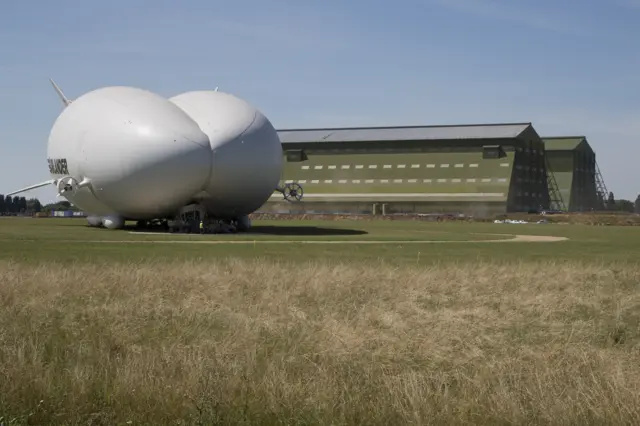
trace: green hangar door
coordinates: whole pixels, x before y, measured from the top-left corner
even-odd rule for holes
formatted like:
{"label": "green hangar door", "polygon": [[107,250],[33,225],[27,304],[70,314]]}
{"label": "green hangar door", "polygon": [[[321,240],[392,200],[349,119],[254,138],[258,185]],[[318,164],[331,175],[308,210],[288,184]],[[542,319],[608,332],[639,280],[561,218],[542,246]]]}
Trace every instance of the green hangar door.
{"label": "green hangar door", "polygon": [[348,213],[462,213],[480,216],[511,211],[527,211],[541,207],[548,208],[548,195],[543,142],[529,123],[508,124],[358,128],[300,129],[279,130],[285,161],[282,183],[297,182],[303,186],[305,195],[301,203],[285,203],[277,192],[261,211]]}

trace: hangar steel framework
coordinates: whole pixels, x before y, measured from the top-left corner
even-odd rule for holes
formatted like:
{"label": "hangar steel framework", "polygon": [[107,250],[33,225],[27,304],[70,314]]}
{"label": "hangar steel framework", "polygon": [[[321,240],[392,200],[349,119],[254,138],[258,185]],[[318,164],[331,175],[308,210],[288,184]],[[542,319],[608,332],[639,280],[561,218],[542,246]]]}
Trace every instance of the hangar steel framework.
{"label": "hangar steel framework", "polygon": [[558,185],[560,195],[563,205],[551,200],[551,208],[575,212],[601,210],[605,208],[608,193],[598,166],[595,152],[588,142],[586,136],[555,136],[543,138],[549,171],[554,177]]}

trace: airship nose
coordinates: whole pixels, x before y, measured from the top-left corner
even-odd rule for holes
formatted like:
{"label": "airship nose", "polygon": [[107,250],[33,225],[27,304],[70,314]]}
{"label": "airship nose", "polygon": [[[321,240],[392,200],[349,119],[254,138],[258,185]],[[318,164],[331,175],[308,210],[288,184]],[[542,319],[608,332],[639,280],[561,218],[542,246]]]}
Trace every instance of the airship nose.
{"label": "airship nose", "polygon": [[211,150],[208,136],[203,133],[195,122],[186,120],[181,123],[139,123],[131,122],[120,135],[117,142],[111,142],[111,149],[96,149],[87,160],[92,163],[90,168],[97,176],[93,178],[96,195],[106,204],[117,211],[134,216],[161,214],[171,212],[190,201],[191,197],[201,190],[207,181],[211,168]]}

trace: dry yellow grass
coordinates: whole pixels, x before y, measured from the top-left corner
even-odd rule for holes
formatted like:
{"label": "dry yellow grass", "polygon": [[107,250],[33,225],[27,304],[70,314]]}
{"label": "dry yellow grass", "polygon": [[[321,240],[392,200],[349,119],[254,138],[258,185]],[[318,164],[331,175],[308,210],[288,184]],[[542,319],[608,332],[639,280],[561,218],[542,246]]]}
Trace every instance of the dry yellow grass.
{"label": "dry yellow grass", "polygon": [[264,261],[220,260],[214,263],[134,264],[128,266],[42,263],[38,266],[0,262],[0,415],[4,424],[111,424],[194,424],[471,424],[640,424],[640,328],[640,267],[570,263],[473,264],[399,268],[378,264],[308,264],[301,267]]}

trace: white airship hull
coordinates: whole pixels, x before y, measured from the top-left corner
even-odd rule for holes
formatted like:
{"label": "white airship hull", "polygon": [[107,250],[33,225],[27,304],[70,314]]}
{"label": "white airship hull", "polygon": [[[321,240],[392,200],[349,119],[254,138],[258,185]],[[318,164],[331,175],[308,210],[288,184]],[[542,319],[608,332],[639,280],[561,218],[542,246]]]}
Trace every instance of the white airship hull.
{"label": "white airship hull", "polygon": [[281,142],[275,129],[267,118],[250,104],[232,95],[215,91],[191,91],[168,99],[146,90],[121,86],[101,88],[87,93],[72,102],[68,101],[54,84],[66,107],[54,123],[48,142],[47,155],[51,177],[63,197],[88,214],[89,225],[120,229],[126,220],[148,220],[174,217],[185,205],[199,203],[210,217],[237,220],[244,227],[251,226],[246,216],[258,209],[271,197],[279,182],[283,165]]}
{"label": "white airship hull", "polygon": [[176,208],[189,202],[194,194],[203,189],[211,170],[211,151],[209,139],[186,113],[162,97],[151,92],[129,87],[107,87],[87,93],[64,109],[54,124],[50,135],[47,154],[50,163],[67,165],[53,170],[52,178],[72,176],[78,181],[89,179],[92,185],[65,196],[69,201],[90,214],[119,216],[134,219],[147,219],[174,213]]}
{"label": "white airship hull", "polygon": [[255,108],[246,102],[230,94],[214,91],[195,91],[185,93],[169,99],[197,122],[200,128],[209,137],[212,159],[212,170],[204,190],[207,196],[201,200],[209,215],[225,218],[234,218],[250,214],[262,206],[272,195],[280,179],[283,165],[282,146],[277,132],[268,119]]}

